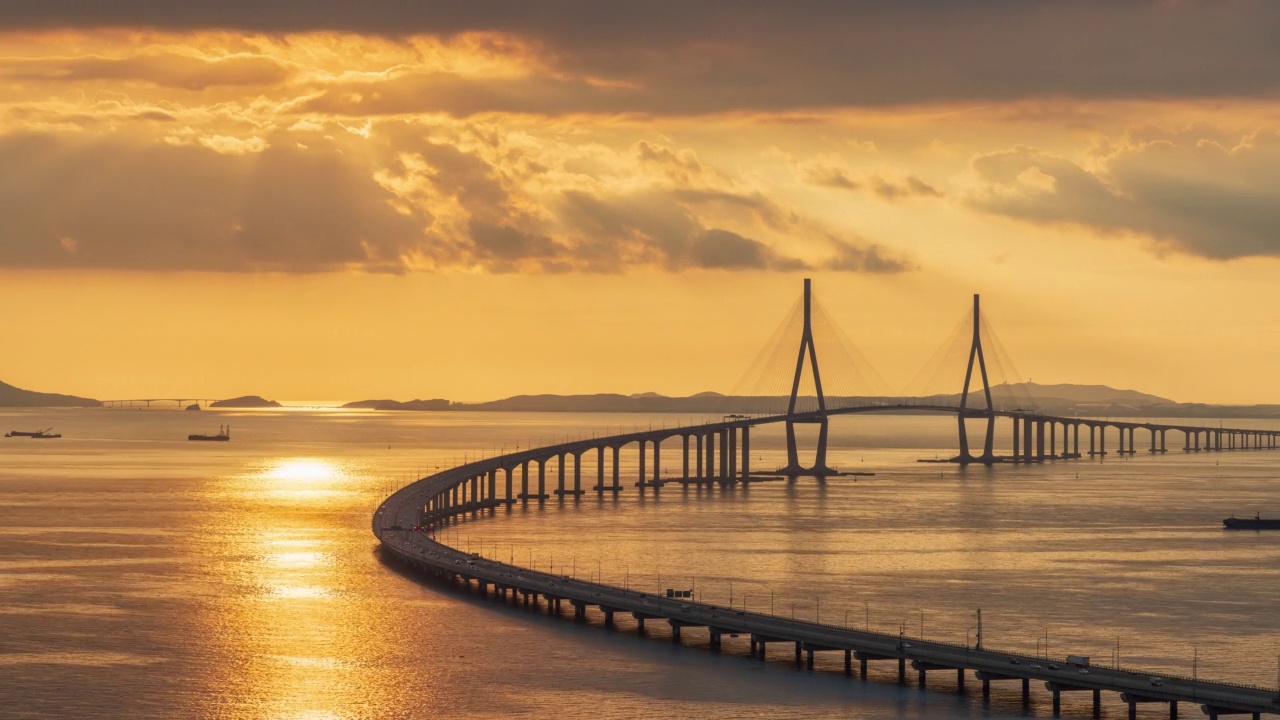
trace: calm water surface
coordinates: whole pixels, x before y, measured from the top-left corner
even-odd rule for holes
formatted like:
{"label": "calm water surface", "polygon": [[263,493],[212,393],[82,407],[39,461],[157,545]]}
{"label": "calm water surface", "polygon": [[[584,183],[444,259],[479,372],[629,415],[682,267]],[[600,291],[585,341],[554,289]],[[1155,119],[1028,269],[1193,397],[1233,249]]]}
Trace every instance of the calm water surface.
{"label": "calm water surface", "polygon": [[[894,686],[891,663],[871,672],[883,682],[862,683],[842,677],[839,654],[819,659],[817,672],[796,671],[781,648],[768,664],[746,659],[746,639],[727,641],[720,655],[689,647],[707,644],[696,631],[675,647],[660,626],[642,638],[624,621],[616,633],[488,603],[420,583],[380,563],[368,517],[386,493],[421,473],[470,457],[592,434],[702,420],[691,416],[459,413],[406,414],[307,410],[187,413],[165,409],[0,412],[0,429],[35,429],[55,425],[63,440],[0,439],[0,718],[195,718],[626,717],[773,718],[1023,717],[1017,692],[996,690],[991,705],[949,692],[954,679],[938,678],[936,694]],[[707,601],[959,642],[974,634],[975,609],[982,608],[986,645],[1030,652],[1071,653],[1173,672],[1212,677],[1274,686],[1280,642],[1280,533],[1224,533],[1219,520],[1230,513],[1279,512],[1280,452],[1147,455],[987,469],[916,463],[953,452],[953,419],[890,416],[841,419],[832,426],[833,464],[875,477],[761,483],[746,489],[699,491],[672,486],[641,497],[628,479],[622,497],[549,504],[450,525],[440,538],[494,557],[637,587],[691,587]],[[752,438],[754,468],[781,464],[781,433],[757,431]],[[231,443],[188,444],[185,435],[232,423]],[[1064,696],[1065,714],[1085,717],[1082,699]],[[664,446],[664,466],[677,469],[678,442]],[[1029,713],[1047,715],[1047,695],[1035,698]],[[1124,707],[1111,697],[1106,714],[1121,717]]]}

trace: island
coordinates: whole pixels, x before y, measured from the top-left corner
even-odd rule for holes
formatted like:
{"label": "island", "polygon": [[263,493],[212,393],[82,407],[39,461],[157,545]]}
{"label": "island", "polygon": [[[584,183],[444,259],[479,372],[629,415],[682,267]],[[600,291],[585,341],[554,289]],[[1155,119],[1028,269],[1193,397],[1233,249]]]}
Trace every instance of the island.
{"label": "island", "polygon": [[425,400],[417,399],[409,401],[398,401],[386,399],[366,400],[346,403],[342,407],[346,409],[366,409],[390,411],[425,411],[448,410],[450,406],[450,401],[443,399],[435,399]]}
{"label": "island", "polygon": [[99,407],[103,404],[99,400],[62,394],[38,392],[22,389],[0,381],[0,407]]}
{"label": "island", "polygon": [[235,398],[220,400],[211,403],[209,407],[214,408],[247,408],[251,409],[256,408],[276,408],[281,407],[280,403],[276,401],[266,399],[260,396],[254,395],[248,395]]}

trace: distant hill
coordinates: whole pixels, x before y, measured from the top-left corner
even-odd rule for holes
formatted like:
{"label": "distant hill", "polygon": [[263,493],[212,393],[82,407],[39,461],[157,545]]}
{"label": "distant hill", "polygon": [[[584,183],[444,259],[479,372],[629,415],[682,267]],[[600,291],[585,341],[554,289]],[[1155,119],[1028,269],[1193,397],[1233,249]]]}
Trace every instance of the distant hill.
{"label": "distant hill", "polygon": [[[1175,401],[1137,391],[1117,389],[1102,385],[1094,385],[1017,383],[996,385],[990,390],[998,405],[1012,403],[1019,405],[1018,399],[1028,400],[1034,405],[1044,409],[1069,407],[1106,406],[1116,405],[1137,408],[1178,405]],[[983,402],[981,389],[971,389],[969,405]],[[950,395],[934,396],[940,401],[946,403],[959,401],[960,393]]]}
{"label": "distant hill", "polygon": [[21,389],[0,381],[0,407],[99,407],[103,404],[98,400],[62,394],[36,392]]}
{"label": "distant hill", "polygon": [[210,404],[210,408],[272,408],[281,407],[280,403],[276,401],[266,399],[260,396],[253,395],[234,398],[216,401]]}
{"label": "distant hill", "polygon": [[423,400],[417,399],[405,402],[385,399],[379,400],[366,400],[347,403],[341,407],[348,409],[367,409],[393,411],[429,411],[448,410],[450,405],[449,400],[439,399]]}
{"label": "distant hill", "polygon": [[[686,397],[668,397],[651,391],[629,395],[611,393],[599,394],[559,395],[552,394],[520,395],[487,402],[460,403],[437,399],[402,402],[391,400],[369,400],[349,403],[343,407],[394,410],[459,411],[645,413],[652,412],[716,415],[742,413],[784,413],[789,398],[729,396],[714,392],[702,392]],[[1138,391],[1112,388],[1104,385],[1043,384],[1025,383],[995,386],[993,394],[998,410],[1035,409],[1048,414],[1088,417],[1118,417],[1271,418],[1280,417],[1280,405],[1235,406],[1182,403]],[[846,398],[827,397],[829,404],[837,407],[852,404],[896,404],[902,399],[890,397]],[[949,405],[958,405],[959,394],[912,399],[913,401]],[[983,406],[980,391],[971,391],[969,407]],[[814,400],[801,399],[801,408],[813,409]]]}

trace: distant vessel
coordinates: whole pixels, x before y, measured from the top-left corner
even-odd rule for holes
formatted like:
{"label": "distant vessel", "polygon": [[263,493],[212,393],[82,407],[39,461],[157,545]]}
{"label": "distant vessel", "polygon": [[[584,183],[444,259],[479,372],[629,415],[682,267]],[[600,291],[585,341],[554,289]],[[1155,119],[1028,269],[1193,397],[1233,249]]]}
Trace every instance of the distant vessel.
{"label": "distant vessel", "polygon": [[60,434],[50,434],[46,432],[41,432],[28,436],[34,439],[57,439],[63,436]]}
{"label": "distant vessel", "polygon": [[230,437],[230,425],[219,427],[219,434],[215,435],[192,434],[188,436],[188,441],[229,441]]}
{"label": "distant vessel", "polygon": [[5,434],[5,437],[50,437],[46,434],[53,428],[51,427],[44,430],[32,432],[28,431],[20,431],[14,430]]}
{"label": "distant vessel", "polygon": [[1270,529],[1280,529],[1280,518],[1261,518],[1260,513],[1257,513],[1254,518],[1235,518],[1233,517],[1222,520],[1226,529],[1251,529],[1255,530]]}

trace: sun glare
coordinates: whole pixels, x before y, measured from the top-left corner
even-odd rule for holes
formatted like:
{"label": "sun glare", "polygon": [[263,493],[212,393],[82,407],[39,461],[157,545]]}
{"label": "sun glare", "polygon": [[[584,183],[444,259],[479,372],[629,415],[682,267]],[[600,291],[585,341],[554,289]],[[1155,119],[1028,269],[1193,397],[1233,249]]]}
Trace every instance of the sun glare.
{"label": "sun glare", "polygon": [[305,481],[320,481],[337,479],[341,473],[338,468],[328,462],[310,459],[293,459],[278,462],[265,473],[265,477],[280,480]]}

